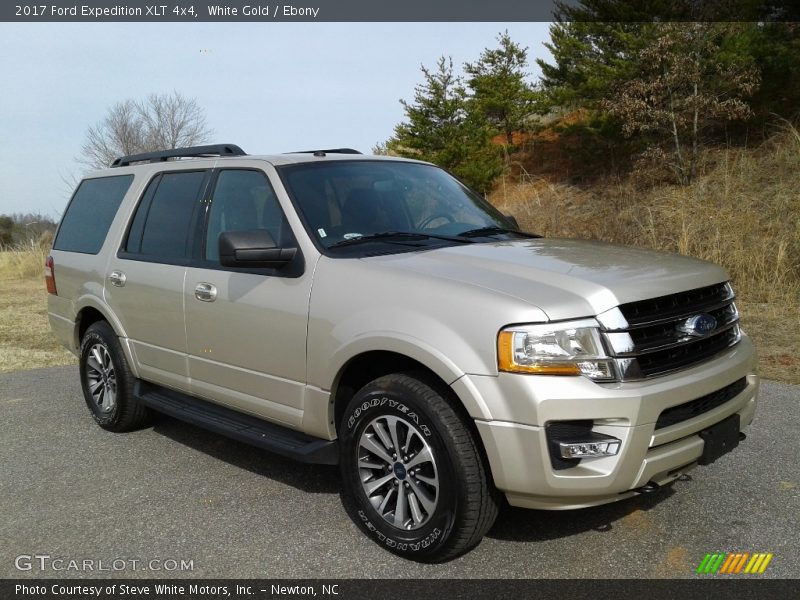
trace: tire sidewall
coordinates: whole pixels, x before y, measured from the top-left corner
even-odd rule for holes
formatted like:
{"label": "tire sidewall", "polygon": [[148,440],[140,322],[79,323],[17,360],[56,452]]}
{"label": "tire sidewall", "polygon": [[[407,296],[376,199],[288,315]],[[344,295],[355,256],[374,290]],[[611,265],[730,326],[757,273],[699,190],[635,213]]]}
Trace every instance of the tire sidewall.
{"label": "tire sidewall", "polygon": [[[340,436],[342,445],[341,468],[343,483],[343,502],[351,517],[366,534],[386,549],[409,558],[422,559],[437,552],[447,541],[456,519],[459,502],[459,484],[447,444],[435,417],[416,396],[413,392],[396,385],[372,388],[367,386],[357,393],[346,409],[341,423]],[[431,519],[421,528],[407,531],[398,529],[389,524],[370,504],[363,490],[356,461],[357,446],[364,430],[372,420],[383,415],[398,416],[413,424],[422,435],[430,447],[436,461],[439,486],[437,506]]]}
{"label": "tire sidewall", "polygon": [[[115,335],[108,333],[110,328],[103,323],[91,325],[84,335],[81,345],[79,364],[81,385],[85,401],[95,421],[102,427],[106,428],[116,426],[121,418],[122,410],[122,405],[125,400],[124,395],[128,383],[126,378],[125,359]],[[88,388],[87,373],[87,363],[90,349],[98,343],[102,344],[107,348],[113,365],[116,382],[116,404],[113,410],[108,413],[100,412],[93,400]]]}

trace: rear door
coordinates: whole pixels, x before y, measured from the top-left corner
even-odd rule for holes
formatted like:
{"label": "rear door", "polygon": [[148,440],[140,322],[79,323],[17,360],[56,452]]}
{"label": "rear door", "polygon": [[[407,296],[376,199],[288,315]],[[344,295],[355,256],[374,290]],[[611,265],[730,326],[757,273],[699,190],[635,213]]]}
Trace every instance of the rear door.
{"label": "rear door", "polygon": [[105,289],[106,301],[119,317],[129,336],[133,353],[141,378],[189,392],[186,335],[184,317],[183,296],[187,267],[199,237],[197,233],[202,224],[203,193],[210,179],[210,170],[195,169],[183,171],[169,171],[158,174],[149,183],[136,209],[119,252],[112,258],[107,267]]}
{"label": "rear door", "polygon": [[267,229],[280,247],[299,247],[265,171],[259,169],[229,168],[216,171],[210,194],[200,259],[188,270],[184,296],[189,360],[189,373],[194,394],[282,424],[298,427],[302,419],[306,361],[306,337],[309,297],[313,273],[304,267],[303,256],[299,249],[293,261],[282,269],[258,269],[246,270],[221,266],[218,257],[218,238],[223,231]]}

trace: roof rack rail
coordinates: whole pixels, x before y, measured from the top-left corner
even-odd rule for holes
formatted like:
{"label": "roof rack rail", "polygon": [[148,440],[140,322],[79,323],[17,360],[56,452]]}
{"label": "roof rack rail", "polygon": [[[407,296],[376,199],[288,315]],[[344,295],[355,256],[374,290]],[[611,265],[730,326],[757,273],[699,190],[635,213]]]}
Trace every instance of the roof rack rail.
{"label": "roof rack rail", "polygon": [[247,154],[238,146],[234,144],[216,144],[211,145],[188,147],[124,156],[118,158],[112,162],[111,167],[117,167],[128,166],[133,163],[142,162],[154,163],[166,161],[171,158],[207,157],[212,156],[243,156]]}
{"label": "roof rack rail", "polygon": [[327,154],[363,154],[359,151],[351,148],[335,148],[333,149],[327,149],[311,150],[297,151],[286,153],[289,154],[312,154],[316,156],[323,156]]}

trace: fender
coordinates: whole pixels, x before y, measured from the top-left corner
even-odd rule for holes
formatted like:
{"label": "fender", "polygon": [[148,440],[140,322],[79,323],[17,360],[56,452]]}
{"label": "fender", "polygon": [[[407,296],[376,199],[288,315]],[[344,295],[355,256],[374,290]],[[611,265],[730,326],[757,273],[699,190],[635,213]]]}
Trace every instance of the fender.
{"label": "fender", "polygon": [[[326,380],[331,382],[330,390],[335,389],[347,363],[358,355],[374,351],[384,351],[393,352],[410,358],[424,365],[430,369],[450,387],[466,374],[446,355],[436,348],[417,338],[393,331],[377,331],[358,338],[336,350],[330,360]],[[468,389],[458,385],[454,390],[472,418],[491,419],[490,411],[480,395],[472,393],[464,393]]]}

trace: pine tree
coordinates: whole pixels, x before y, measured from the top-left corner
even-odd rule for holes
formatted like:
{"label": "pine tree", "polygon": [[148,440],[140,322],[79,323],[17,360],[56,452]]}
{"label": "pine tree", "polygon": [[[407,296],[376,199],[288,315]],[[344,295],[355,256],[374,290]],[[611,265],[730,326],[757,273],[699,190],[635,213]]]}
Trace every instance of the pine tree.
{"label": "pine tree", "polygon": [[619,83],[639,77],[650,65],[642,62],[642,51],[655,42],[671,22],[685,27],[694,22],[716,22],[729,32],[719,41],[729,62],[755,63],[763,82],[751,102],[755,115],[764,121],[774,113],[790,119],[796,115],[800,101],[800,26],[795,22],[800,16],[796,2],[743,0],[696,2],[692,0],[581,0],[577,3],[557,3],[556,21],[550,28],[551,39],[545,45],[554,57],[552,61],[536,60],[542,71],[541,83],[548,106],[562,108],[581,107],[596,111],[601,101],[613,95]]}
{"label": "pine tree", "polygon": [[555,22],[550,28],[550,42],[544,44],[554,58],[553,64],[541,59],[536,60],[542,72],[541,82],[550,106],[562,108],[579,107],[595,109],[601,100],[609,95],[618,81],[628,79],[638,72],[638,54],[655,36],[656,25],[644,23],[579,21]]}
{"label": "pine tree", "polygon": [[508,145],[513,145],[513,132],[523,130],[525,118],[531,113],[535,97],[534,91],[526,80],[527,58],[528,49],[512,41],[507,30],[498,36],[498,49],[485,49],[475,63],[466,63],[464,69],[469,77],[467,83],[471,91],[469,110],[492,125],[495,130],[504,134]]}
{"label": "pine tree", "polygon": [[407,120],[396,126],[394,136],[386,144],[386,150],[393,154],[429,161],[451,171],[471,187],[483,193],[489,190],[493,181],[502,171],[502,163],[499,150],[491,145],[489,127],[467,109],[467,94],[461,77],[454,72],[452,58],[440,57],[434,70],[421,66],[424,81],[416,86],[413,101],[401,100]]}

